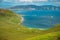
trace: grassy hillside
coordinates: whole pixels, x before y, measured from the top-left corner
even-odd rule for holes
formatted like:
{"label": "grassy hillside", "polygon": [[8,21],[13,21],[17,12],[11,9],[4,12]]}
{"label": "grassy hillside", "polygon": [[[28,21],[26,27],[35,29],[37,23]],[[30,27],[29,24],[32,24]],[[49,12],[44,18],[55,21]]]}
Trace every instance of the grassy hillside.
{"label": "grassy hillside", "polygon": [[13,12],[8,10],[0,9],[0,40],[25,40],[27,38],[35,36],[39,34],[40,30],[34,29],[31,30],[27,28],[21,24],[21,16],[16,14]]}
{"label": "grassy hillside", "polygon": [[15,13],[9,10],[1,9],[0,10],[0,40],[60,40],[60,25],[57,25],[52,28],[48,30],[44,30],[36,29],[30,29],[26,27],[21,24],[22,23],[21,19],[22,21],[22,16]]}
{"label": "grassy hillside", "polygon": [[60,24],[57,25],[52,28],[51,28],[48,30],[41,32],[43,34],[39,35],[35,36],[36,37],[29,38],[26,40],[60,40]]}
{"label": "grassy hillside", "polygon": [[[60,32],[51,32],[53,33],[49,33],[42,35],[38,36],[27,39],[28,40],[60,40]],[[59,34],[58,35],[58,33],[59,33]]]}

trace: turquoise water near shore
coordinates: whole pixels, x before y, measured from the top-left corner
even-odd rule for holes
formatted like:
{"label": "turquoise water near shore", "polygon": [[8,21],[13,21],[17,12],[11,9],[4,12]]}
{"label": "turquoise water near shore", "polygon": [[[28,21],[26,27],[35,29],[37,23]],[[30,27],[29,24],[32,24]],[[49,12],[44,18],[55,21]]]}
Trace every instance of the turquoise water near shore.
{"label": "turquoise water near shore", "polygon": [[22,24],[29,27],[34,28],[49,28],[55,25],[55,24],[59,24],[60,22],[60,10],[14,10],[15,12],[22,15],[24,19],[24,22]]}

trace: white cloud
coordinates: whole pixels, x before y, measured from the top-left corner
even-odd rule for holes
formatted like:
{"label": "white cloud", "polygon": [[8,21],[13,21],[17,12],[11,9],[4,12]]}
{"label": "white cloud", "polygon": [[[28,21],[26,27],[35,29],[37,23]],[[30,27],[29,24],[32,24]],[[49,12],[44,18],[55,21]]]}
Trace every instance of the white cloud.
{"label": "white cloud", "polygon": [[8,0],[3,0],[3,2],[8,2]]}
{"label": "white cloud", "polygon": [[37,1],[42,1],[45,2],[49,0],[34,0]]}
{"label": "white cloud", "polygon": [[47,2],[49,0],[18,0],[21,2]]}
{"label": "white cloud", "polygon": [[44,2],[48,2],[48,0],[34,0],[33,2],[37,3]]}
{"label": "white cloud", "polygon": [[3,0],[3,2],[13,2],[13,0]]}
{"label": "white cloud", "polygon": [[36,3],[43,2],[47,2],[49,0],[3,0],[3,2],[7,2],[18,3],[32,3],[30,4],[35,3],[38,2]]}
{"label": "white cloud", "polygon": [[33,2],[33,0],[18,0],[21,2]]}

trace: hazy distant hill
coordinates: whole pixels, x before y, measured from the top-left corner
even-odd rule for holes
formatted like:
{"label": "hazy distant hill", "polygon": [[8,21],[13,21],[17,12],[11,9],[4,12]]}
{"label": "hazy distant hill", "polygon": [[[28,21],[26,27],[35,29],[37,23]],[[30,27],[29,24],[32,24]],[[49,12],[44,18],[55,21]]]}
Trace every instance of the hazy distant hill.
{"label": "hazy distant hill", "polygon": [[60,7],[59,6],[47,5],[38,6],[34,5],[19,5],[17,6],[11,7],[11,9],[15,9],[26,10],[60,10]]}

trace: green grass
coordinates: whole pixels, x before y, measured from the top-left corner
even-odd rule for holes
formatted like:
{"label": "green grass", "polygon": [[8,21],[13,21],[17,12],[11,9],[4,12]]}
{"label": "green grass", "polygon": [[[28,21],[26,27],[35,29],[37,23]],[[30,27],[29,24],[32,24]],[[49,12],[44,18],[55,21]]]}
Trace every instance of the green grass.
{"label": "green grass", "polygon": [[44,30],[34,29],[30,29],[25,26],[24,27],[21,23],[21,16],[17,14],[16,14],[13,12],[9,10],[1,9],[0,10],[0,40],[60,40],[59,37],[60,39],[60,24],[55,26],[52,28],[48,30]]}
{"label": "green grass", "polygon": [[29,38],[26,40],[60,40],[60,32],[50,32],[52,33],[48,33],[43,35],[39,35],[35,37]]}

